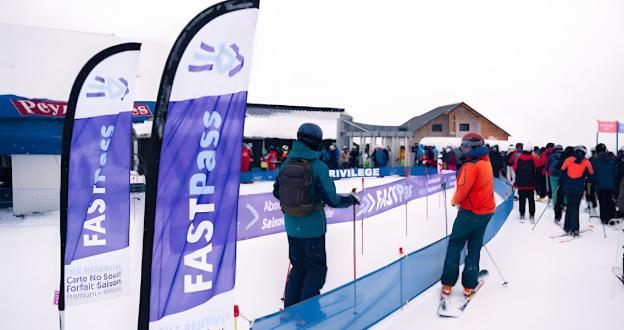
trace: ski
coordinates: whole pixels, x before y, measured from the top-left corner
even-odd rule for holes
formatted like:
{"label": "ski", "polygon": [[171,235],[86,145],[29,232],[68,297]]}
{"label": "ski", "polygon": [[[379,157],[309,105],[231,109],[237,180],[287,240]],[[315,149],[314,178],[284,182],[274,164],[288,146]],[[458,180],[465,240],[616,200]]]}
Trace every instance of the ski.
{"label": "ski", "polygon": [[462,295],[462,297],[454,304],[452,303],[449,295],[441,294],[441,298],[439,307],[438,312],[438,316],[446,318],[458,318],[465,310],[469,304],[476,295],[480,290],[485,282],[490,273],[486,270],[480,270],[478,278],[478,284],[473,293],[469,296]]}
{"label": "ski", "polygon": [[587,228],[589,229],[584,229],[580,231],[579,232],[579,236],[575,236],[567,235],[570,237],[566,237],[565,239],[559,241],[559,243],[566,243],[571,241],[577,238],[580,238],[580,234],[591,231],[593,231],[593,228]]}
{"label": "ski", "polygon": [[[559,235],[554,235],[548,237],[551,239],[561,238],[564,237],[572,235],[569,233],[565,233],[565,232]],[[579,233],[582,233],[588,231],[593,230],[594,226],[590,224],[587,228],[580,231]]]}

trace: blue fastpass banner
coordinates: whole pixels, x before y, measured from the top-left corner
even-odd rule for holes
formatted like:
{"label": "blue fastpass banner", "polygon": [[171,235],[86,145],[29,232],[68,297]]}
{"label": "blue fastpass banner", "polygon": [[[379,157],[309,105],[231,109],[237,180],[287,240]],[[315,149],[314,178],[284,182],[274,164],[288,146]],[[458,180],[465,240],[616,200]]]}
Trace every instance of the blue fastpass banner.
{"label": "blue fastpass banner", "polygon": [[58,307],[62,311],[67,306],[105,300],[124,295],[129,293],[129,254],[130,195],[129,188],[131,144],[131,119],[134,95],[134,85],[138,64],[140,44],[128,43],[109,48],[99,53],[86,64],[78,75],[71,92],[64,124],[61,178],[61,287]]}
{"label": "blue fastpass banner", "polygon": [[228,329],[233,327],[233,290],[235,283],[236,249],[236,226],[240,173],[240,159],[253,40],[258,10],[259,1],[228,1],[210,7],[190,22],[174,45],[166,64],[157,101],[152,141],[156,157],[148,161],[148,168],[143,266],[139,329]]}

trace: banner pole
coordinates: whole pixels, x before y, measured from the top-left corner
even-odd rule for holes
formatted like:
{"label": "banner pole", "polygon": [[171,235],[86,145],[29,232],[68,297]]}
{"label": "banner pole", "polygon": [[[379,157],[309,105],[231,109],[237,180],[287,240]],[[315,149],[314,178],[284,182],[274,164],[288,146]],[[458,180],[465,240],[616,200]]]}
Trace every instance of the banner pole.
{"label": "banner pole", "polygon": [[619,121],[616,121],[616,129],[615,133],[616,139],[616,150],[615,148],[616,154],[619,147]]}
{"label": "banner pole", "polygon": [[428,198],[429,194],[428,187],[429,176],[428,171],[428,167],[425,168],[426,172],[425,188],[426,192],[426,219],[429,220],[429,207]]}
{"label": "banner pole", "polygon": [[[406,199],[405,204],[405,235],[407,238],[408,234],[408,202]],[[406,175],[405,182],[405,187],[408,187],[409,181],[408,183],[409,171],[409,167],[406,167],[405,170],[405,177]]]}
{"label": "banner pole", "polygon": [[[361,253],[363,256],[364,252],[364,224],[365,216],[363,212],[362,216],[361,227]],[[365,193],[365,179],[366,178],[362,177],[362,195],[364,199]]]}
{"label": "banner pole", "polygon": [[[354,292],[353,299],[354,309],[354,314],[357,314],[357,266],[356,243],[356,206],[354,203],[353,208],[353,270]],[[352,188],[352,193],[356,193],[356,188]]]}

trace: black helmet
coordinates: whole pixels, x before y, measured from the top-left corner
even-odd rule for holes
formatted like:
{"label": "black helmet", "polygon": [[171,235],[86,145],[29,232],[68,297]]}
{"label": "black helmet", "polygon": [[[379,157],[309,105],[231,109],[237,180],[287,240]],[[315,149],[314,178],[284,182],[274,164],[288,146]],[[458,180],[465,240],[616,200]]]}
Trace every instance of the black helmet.
{"label": "black helmet", "polygon": [[312,123],[303,123],[299,128],[297,134],[297,140],[301,142],[313,150],[319,150],[322,140],[322,132],[321,128],[317,125]]}
{"label": "black helmet", "polygon": [[597,153],[599,153],[606,152],[607,150],[606,145],[604,143],[600,143],[596,145],[595,149]]}
{"label": "black helmet", "polygon": [[580,145],[575,147],[574,146],[574,151],[577,155],[581,155],[581,157],[585,157],[586,153],[587,155],[587,150],[584,146]]}

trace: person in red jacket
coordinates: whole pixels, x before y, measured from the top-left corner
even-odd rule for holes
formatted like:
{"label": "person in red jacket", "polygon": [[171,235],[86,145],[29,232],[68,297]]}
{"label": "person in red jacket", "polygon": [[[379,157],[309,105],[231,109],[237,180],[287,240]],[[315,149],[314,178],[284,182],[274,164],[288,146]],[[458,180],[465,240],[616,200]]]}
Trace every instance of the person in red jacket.
{"label": "person in red jacket", "polygon": [[277,151],[276,151],[274,146],[270,145],[269,150],[267,157],[267,167],[269,171],[274,171],[275,169],[276,164],[278,161],[278,156]]}
{"label": "person in red jacket", "polygon": [[242,155],[241,172],[247,172],[250,170],[251,154],[250,150],[246,144],[243,144],[242,149]]}
{"label": "person in red jacket", "polygon": [[456,191],[451,201],[451,206],[460,205],[449,240],[441,281],[443,286],[440,307],[442,309],[446,308],[453,287],[458,280],[459,272],[460,254],[466,245],[468,253],[465,258],[465,265],[462,276],[462,281],[465,297],[473,294],[478,282],[480,253],[483,243],[483,236],[487,226],[496,208],[493,190],[493,173],[489,157],[489,149],[484,146],[484,139],[477,133],[468,133],[462,139],[461,150],[466,161],[460,168],[456,184]]}
{"label": "person in red jacket", "polygon": [[538,171],[540,160],[533,152],[533,148],[529,143],[523,145],[523,150],[519,157],[516,160],[513,166],[514,171],[516,174],[516,179],[513,187],[518,190],[519,198],[519,204],[520,220],[525,218],[526,203],[528,199],[530,220],[534,222],[535,208],[535,202],[534,193],[538,178]]}

